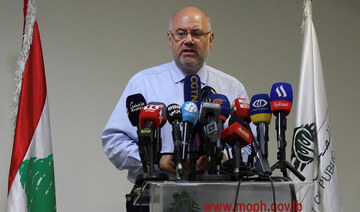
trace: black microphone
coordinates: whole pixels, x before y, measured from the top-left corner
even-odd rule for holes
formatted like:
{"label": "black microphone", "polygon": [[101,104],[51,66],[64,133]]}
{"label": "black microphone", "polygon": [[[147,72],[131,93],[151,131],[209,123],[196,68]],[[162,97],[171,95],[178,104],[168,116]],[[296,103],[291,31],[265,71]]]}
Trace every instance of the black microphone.
{"label": "black microphone", "polygon": [[[218,122],[218,127],[219,137],[216,142],[216,168],[217,174],[220,174],[221,163],[223,155],[223,150],[226,145],[221,139],[221,134],[224,128],[224,124],[229,116],[230,114],[230,103],[228,99],[225,95],[219,94],[213,94],[212,93],[211,98],[214,104],[215,103],[220,104],[221,110],[220,109],[220,114]],[[226,150],[228,154],[228,158],[230,158],[229,150],[227,147]]]}
{"label": "black microphone", "polygon": [[[138,132],[141,130],[139,122],[140,112],[142,108],[146,106],[146,101],[142,94],[138,93],[134,94],[127,97],[126,102],[127,113],[130,121],[132,125],[137,127]],[[143,172],[146,173],[147,171],[146,159],[145,152],[145,148],[138,143],[139,149],[139,154],[141,161],[143,169]]]}
{"label": "black microphone", "polygon": [[220,131],[219,131],[218,127],[218,123],[221,110],[221,108],[220,104],[208,102],[203,102],[201,103],[200,114],[200,124],[202,124],[203,125],[206,139],[203,142],[203,146],[205,154],[208,156],[208,160],[210,161],[210,165],[209,174],[215,174],[216,172],[216,160],[218,155],[216,153],[216,147],[217,141],[219,141],[221,137]]}
{"label": "black microphone", "polygon": [[174,158],[176,170],[176,179],[179,181],[183,173],[183,168],[181,163],[181,159],[182,153],[181,154],[182,149],[181,140],[181,133],[180,126],[182,118],[182,114],[181,107],[177,104],[170,104],[166,109],[166,114],[169,122],[172,126],[172,134],[174,145]]}
{"label": "black microphone", "polygon": [[199,121],[202,125],[206,126],[206,132],[210,142],[216,142],[216,140],[220,138],[220,136],[218,130],[217,123],[219,119],[221,111],[221,107],[220,104],[215,103],[203,102],[201,103],[200,112],[200,116]]}
{"label": "black microphone", "polygon": [[141,109],[147,105],[146,101],[142,94],[138,93],[136,94],[134,94],[127,97],[126,102],[127,113],[130,121],[132,125],[137,127],[138,131],[140,129],[139,122],[139,118]]}

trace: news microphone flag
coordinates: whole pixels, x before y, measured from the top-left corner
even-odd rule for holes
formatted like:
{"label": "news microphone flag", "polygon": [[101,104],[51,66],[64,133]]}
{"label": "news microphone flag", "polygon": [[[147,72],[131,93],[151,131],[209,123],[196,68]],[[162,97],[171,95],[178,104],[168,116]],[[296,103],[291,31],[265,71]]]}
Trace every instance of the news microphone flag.
{"label": "news microphone flag", "polygon": [[[309,191],[302,192],[308,192],[302,203],[303,207],[303,211],[334,212],[338,212],[343,211],[341,204],[338,188],[337,175],[334,151],[329,119],[329,113],[328,108],[320,55],[316,34],[312,19],[311,0],[305,1],[304,14],[305,23],[302,55],[298,93],[296,112],[296,117],[292,148],[292,152],[291,161],[295,168],[305,176],[307,181],[314,181],[314,188]],[[294,181],[298,181],[297,177],[291,174],[290,176]]]}
{"label": "news microphone flag", "polygon": [[48,106],[45,74],[40,39],[36,17],[36,9],[32,0],[24,0],[24,32],[21,53],[17,62],[17,88],[14,94],[14,101],[13,116],[16,121],[13,148],[9,176],[7,207],[7,212],[41,212],[56,211],[55,187],[53,159]]}

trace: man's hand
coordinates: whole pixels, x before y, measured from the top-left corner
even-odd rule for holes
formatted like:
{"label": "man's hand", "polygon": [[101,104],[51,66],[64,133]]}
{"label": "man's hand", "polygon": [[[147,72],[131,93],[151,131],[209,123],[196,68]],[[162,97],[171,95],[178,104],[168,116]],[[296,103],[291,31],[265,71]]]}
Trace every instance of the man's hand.
{"label": "man's hand", "polygon": [[[174,155],[162,155],[159,162],[159,167],[164,170],[167,170],[175,174],[176,174],[176,169],[174,168],[175,164],[174,160],[173,162]],[[197,166],[202,170],[209,170],[210,166],[210,163],[207,156],[206,155],[202,155],[197,161]],[[182,163],[184,173],[189,173],[191,169],[189,158],[187,161]],[[227,159],[225,155],[223,155],[221,163],[223,164]]]}
{"label": "man's hand", "polygon": [[174,169],[175,164],[173,160],[174,156],[175,155],[162,155],[159,162],[159,167],[164,170],[167,170],[175,174],[176,172],[175,167]]}
{"label": "man's hand", "polygon": [[[197,165],[201,170],[205,170],[208,171],[210,167],[210,163],[207,156],[205,155],[201,156],[197,161]],[[223,164],[227,159],[224,153],[221,161],[221,164]]]}
{"label": "man's hand", "polygon": [[197,161],[196,163],[200,170],[207,170],[205,171],[209,170],[210,167],[210,163],[207,156],[205,155],[201,156],[200,157]]}

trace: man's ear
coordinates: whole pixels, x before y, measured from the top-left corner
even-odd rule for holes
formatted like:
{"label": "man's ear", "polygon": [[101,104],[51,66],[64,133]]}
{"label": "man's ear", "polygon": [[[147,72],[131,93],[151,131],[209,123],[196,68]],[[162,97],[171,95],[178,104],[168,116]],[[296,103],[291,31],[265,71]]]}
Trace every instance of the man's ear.
{"label": "man's ear", "polygon": [[211,51],[212,47],[214,39],[214,32],[211,32],[209,36],[210,36],[209,43],[209,47]]}
{"label": "man's ear", "polygon": [[171,45],[171,41],[172,37],[170,33],[171,32],[167,32],[168,46],[170,49]]}

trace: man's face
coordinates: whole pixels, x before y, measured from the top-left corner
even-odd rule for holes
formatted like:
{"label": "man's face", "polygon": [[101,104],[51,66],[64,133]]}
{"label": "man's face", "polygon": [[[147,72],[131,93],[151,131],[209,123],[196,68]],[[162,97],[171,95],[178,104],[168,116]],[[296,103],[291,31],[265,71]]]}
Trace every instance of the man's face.
{"label": "man's face", "polygon": [[[177,13],[174,17],[172,21],[172,25],[171,32],[172,33],[168,32],[168,41],[172,56],[176,63],[184,72],[189,73],[196,73],[203,65],[208,54],[211,49],[213,41],[214,35],[212,32],[206,35],[201,39],[192,38],[191,33],[206,33],[210,31],[208,22],[207,18],[204,14],[194,11],[188,11],[184,10]],[[183,39],[181,40],[176,40],[171,34],[171,33],[175,34],[180,32],[189,34]]]}

